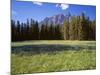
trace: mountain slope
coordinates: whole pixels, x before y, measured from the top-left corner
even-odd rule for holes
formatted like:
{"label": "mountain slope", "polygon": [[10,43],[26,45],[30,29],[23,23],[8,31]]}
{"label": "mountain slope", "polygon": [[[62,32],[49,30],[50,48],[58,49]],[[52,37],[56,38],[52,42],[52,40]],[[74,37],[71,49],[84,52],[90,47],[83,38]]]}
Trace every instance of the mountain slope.
{"label": "mountain slope", "polygon": [[49,24],[57,25],[58,24],[62,25],[64,22],[66,18],[67,20],[68,16],[67,15],[59,14],[57,15],[55,15],[51,17],[46,17],[42,22],[41,20],[40,24],[46,24],[51,25]]}

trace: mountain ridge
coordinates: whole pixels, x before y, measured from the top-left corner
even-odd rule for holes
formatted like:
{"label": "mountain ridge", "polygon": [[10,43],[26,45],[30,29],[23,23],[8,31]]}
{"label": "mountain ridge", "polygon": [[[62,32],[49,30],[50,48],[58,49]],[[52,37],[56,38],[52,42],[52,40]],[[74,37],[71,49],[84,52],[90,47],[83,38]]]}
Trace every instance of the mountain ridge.
{"label": "mountain ridge", "polygon": [[62,25],[64,22],[68,17],[68,15],[60,14],[59,14],[49,17],[44,18],[40,23],[40,25],[44,24],[44,25],[48,24],[49,25],[53,24],[54,25],[59,25],[57,24]]}

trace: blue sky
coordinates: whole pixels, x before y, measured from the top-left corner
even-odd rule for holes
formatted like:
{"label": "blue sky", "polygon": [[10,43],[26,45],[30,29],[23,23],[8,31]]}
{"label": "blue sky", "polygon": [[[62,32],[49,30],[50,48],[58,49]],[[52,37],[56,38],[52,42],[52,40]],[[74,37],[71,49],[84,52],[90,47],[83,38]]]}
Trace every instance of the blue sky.
{"label": "blue sky", "polygon": [[18,21],[24,22],[28,19],[33,18],[35,20],[40,21],[44,19],[46,17],[48,17],[59,14],[63,14],[66,15],[69,11],[71,14],[72,15],[79,15],[83,12],[87,15],[85,16],[90,16],[88,17],[92,20],[96,19],[96,7],[94,6],[77,5],[65,4],[50,3],[46,3],[34,2],[28,2],[20,1],[12,0],[12,11],[11,9],[12,13],[11,15],[13,16],[11,18],[15,20],[20,20]]}

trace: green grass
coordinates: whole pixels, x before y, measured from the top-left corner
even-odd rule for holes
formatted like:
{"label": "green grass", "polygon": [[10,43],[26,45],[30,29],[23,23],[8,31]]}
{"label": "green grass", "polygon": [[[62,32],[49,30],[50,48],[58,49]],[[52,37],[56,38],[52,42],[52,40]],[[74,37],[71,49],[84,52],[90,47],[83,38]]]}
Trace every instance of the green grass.
{"label": "green grass", "polygon": [[48,45],[53,44],[58,44],[71,45],[89,45],[93,46],[91,45],[95,46],[96,42],[94,41],[76,41],[78,40],[74,41],[72,41],[66,40],[68,41],[62,40],[38,40],[40,41],[35,40],[34,41],[30,41],[18,42],[14,42],[10,44],[14,47],[15,46],[31,45],[35,45],[48,44],[46,45],[50,44]]}
{"label": "green grass", "polygon": [[[15,51],[15,52],[12,53],[11,58],[12,58],[11,63],[11,71],[12,75],[19,74],[25,73],[23,74],[29,73],[46,72],[51,72],[62,71],[66,71],[83,70],[88,70],[95,69],[96,67],[96,52],[95,48],[96,44],[95,41],[55,41],[57,40],[53,41],[44,41],[40,40],[42,41],[30,41],[20,42],[12,43],[12,48],[16,49]],[[16,52],[18,50],[20,51]]]}

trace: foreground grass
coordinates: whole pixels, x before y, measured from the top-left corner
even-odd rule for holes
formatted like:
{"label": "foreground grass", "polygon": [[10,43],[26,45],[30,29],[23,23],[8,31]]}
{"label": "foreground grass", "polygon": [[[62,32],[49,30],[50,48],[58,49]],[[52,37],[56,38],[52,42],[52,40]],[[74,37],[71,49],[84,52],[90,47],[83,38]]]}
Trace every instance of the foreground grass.
{"label": "foreground grass", "polygon": [[[49,72],[64,71],[82,70],[86,70],[95,69],[96,67],[96,50],[94,49],[95,50],[91,50],[86,46],[95,46],[95,42],[91,41],[92,42],[86,41],[87,42],[81,41],[82,42],[78,41],[73,41],[75,42],[69,41],[58,41],[60,43],[57,43],[57,41],[49,41],[51,42],[47,41],[44,41],[44,45],[45,44],[62,44],[67,46],[68,47],[67,45],[78,46],[86,47],[82,49],[77,51],[78,50],[66,50],[66,48],[63,48],[59,51],[55,50],[57,51],[51,53],[47,52],[46,53],[42,53],[27,55],[26,53],[22,55],[18,54],[16,54],[12,53],[11,58],[12,58],[11,63],[12,61],[11,66],[11,71],[12,75],[19,74],[33,73],[42,72]],[[13,47],[14,46],[18,47],[23,45],[24,44],[24,45],[28,43],[28,45],[31,44],[29,45],[33,45],[35,44],[30,42],[32,41],[24,43],[22,42],[21,44],[19,43],[13,43]],[[36,42],[34,43],[39,45],[42,44],[43,43],[43,40],[42,43],[40,42]],[[42,47],[42,49],[44,49],[42,45],[38,48],[41,49],[41,48]],[[49,51],[51,48],[52,47],[48,47]],[[34,52],[34,47],[32,48],[33,50]],[[55,47],[54,49],[56,49]]]}

